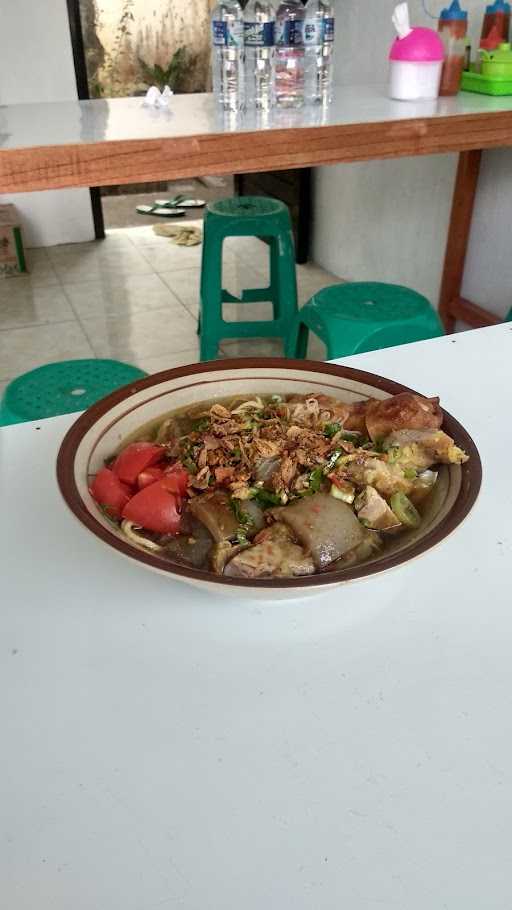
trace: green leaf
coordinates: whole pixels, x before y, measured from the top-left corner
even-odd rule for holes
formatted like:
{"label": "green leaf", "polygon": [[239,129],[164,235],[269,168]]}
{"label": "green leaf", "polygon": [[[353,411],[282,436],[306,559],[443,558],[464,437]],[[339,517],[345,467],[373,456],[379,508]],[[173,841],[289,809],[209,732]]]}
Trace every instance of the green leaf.
{"label": "green leaf", "polygon": [[267,490],[263,488],[253,488],[253,493],[252,498],[254,499],[264,508],[281,504],[281,500],[278,494]]}
{"label": "green leaf", "polygon": [[311,473],[309,477],[309,486],[308,488],[309,492],[314,493],[319,491],[321,487],[322,483],[324,479],[324,472],[323,468],[319,467],[314,469]]}
{"label": "green leaf", "polygon": [[236,518],[240,525],[240,528],[246,532],[254,523],[252,516],[243,510],[241,501],[233,497],[230,502],[231,508]]}
{"label": "green leaf", "polygon": [[329,423],[324,426],[324,434],[327,438],[331,438],[337,434],[341,429],[341,424],[337,422]]}

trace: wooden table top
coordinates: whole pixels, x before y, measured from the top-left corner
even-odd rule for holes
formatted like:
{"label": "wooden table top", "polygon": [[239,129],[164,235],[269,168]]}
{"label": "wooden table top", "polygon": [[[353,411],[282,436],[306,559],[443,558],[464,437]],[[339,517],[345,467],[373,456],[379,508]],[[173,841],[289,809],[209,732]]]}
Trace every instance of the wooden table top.
{"label": "wooden table top", "polygon": [[238,115],[224,115],[211,94],[179,95],[172,99],[168,111],[144,107],[139,98],[14,105],[0,107],[0,193],[117,184],[205,175],[271,170],[498,147],[512,145],[512,97],[497,98],[468,93],[431,102],[402,102],[390,100],[383,86],[336,86],[333,103],[328,109],[308,108],[298,111],[274,111],[266,116],[253,111]]}

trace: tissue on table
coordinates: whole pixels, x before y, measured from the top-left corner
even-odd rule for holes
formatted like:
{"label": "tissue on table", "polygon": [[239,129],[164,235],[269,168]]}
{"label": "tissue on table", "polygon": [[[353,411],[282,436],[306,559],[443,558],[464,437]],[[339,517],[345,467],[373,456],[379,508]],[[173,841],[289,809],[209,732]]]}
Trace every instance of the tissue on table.
{"label": "tissue on table", "polygon": [[430,100],[438,98],[444,55],[444,46],[437,32],[426,27],[410,27],[408,5],[404,1],[395,8],[392,18],[393,24],[397,32],[397,37],[393,43],[389,54],[390,64],[390,97],[399,100]]}
{"label": "tissue on table", "polygon": [[166,85],[162,93],[157,86],[150,86],[142,103],[145,106],[167,108],[171,97],[173,93],[169,86]]}

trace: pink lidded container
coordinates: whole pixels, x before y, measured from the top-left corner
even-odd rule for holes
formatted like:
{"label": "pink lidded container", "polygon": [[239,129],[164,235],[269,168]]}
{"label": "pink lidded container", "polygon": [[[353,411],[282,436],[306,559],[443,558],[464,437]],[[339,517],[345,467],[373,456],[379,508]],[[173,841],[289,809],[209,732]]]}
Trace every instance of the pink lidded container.
{"label": "pink lidded container", "polygon": [[[422,27],[409,27],[407,10],[403,11],[407,4],[401,4],[395,11],[394,22],[398,32],[398,36],[393,43],[389,54],[390,66],[390,97],[399,100],[432,100],[438,97],[444,57],[444,48],[442,40],[434,30]],[[395,16],[400,11],[401,15]]]}

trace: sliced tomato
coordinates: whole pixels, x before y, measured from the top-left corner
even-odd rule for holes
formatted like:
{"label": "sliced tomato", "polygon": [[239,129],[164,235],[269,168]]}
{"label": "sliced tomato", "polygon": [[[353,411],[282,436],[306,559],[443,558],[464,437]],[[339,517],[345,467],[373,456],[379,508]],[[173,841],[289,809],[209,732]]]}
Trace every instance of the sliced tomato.
{"label": "sliced tomato", "polygon": [[161,483],[157,482],[147,486],[130,499],[123,509],[122,517],[147,530],[163,534],[176,534],[179,530],[181,519],[178,509],[179,505],[176,496],[164,488]]}
{"label": "sliced tomato", "polygon": [[164,475],[164,471],[161,467],[155,466],[146,469],[139,474],[137,480],[138,489],[142,489],[157,481],[161,480]]}
{"label": "sliced tomato", "polygon": [[124,507],[128,502],[132,494],[129,486],[120,481],[119,477],[108,468],[103,468],[96,475],[90,487],[90,493],[96,501],[111,517],[120,518]]}
{"label": "sliced tomato", "polygon": [[171,492],[175,493],[181,497],[185,496],[189,483],[189,474],[180,463],[177,463],[165,470],[162,482],[163,487]]}
{"label": "sliced tomato", "polygon": [[154,465],[164,458],[165,448],[148,442],[136,442],[128,445],[117,457],[112,467],[113,472],[118,476],[121,481],[133,485],[137,483],[138,475],[149,467]]}

